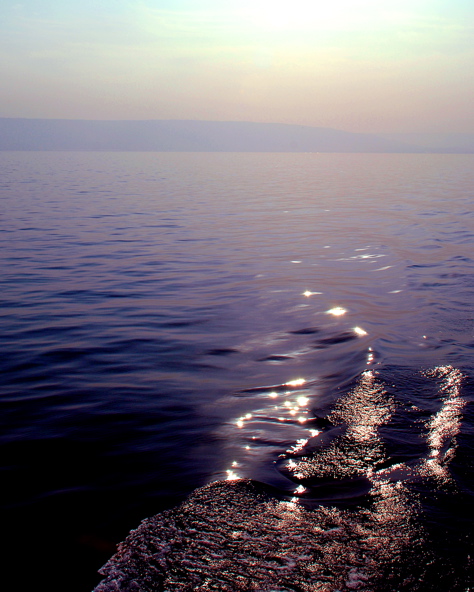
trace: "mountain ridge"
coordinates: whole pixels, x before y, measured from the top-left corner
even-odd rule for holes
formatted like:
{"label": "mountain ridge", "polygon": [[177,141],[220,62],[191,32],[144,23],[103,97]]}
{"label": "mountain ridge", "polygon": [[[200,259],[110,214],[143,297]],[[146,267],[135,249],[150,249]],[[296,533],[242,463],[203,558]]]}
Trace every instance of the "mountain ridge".
{"label": "mountain ridge", "polygon": [[198,152],[316,152],[367,153],[474,153],[474,134],[459,146],[445,146],[438,140],[437,145],[421,145],[419,133],[415,142],[406,142],[407,134],[376,134],[348,132],[331,128],[279,123],[267,123],[231,121],[173,120],[88,120],[64,119],[0,118],[0,151],[155,151]]}

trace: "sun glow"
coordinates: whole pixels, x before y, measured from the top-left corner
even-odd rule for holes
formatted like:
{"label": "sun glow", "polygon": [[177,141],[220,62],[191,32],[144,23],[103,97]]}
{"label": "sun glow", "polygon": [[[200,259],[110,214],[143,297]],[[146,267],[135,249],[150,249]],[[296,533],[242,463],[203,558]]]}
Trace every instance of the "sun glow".
{"label": "sun glow", "polygon": [[319,0],[294,0],[290,2],[283,0],[258,0],[243,3],[245,13],[257,25],[275,29],[294,29],[313,28],[335,29],[347,26],[350,22],[353,26],[354,21],[366,20],[378,7],[380,10],[380,1],[368,0],[333,0],[329,2],[323,2]]}

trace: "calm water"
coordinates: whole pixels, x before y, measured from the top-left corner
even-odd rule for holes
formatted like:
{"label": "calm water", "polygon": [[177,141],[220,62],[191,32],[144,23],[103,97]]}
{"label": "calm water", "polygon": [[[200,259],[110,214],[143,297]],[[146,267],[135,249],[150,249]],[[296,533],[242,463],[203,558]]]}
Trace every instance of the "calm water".
{"label": "calm water", "polygon": [[[317,508],[318,500],[356,500],[367,491],[358,477],[375,471],[379,476],[368,489],[380,487],[382,476],[407,488],[409,502],[416,498],[426,541],[434,556],[425,589],[469,590],[472,585],[474,462],[473,376],[474,224],[473,208],[474,164],[473,155],[204,154],[142,153],[4,153],[0,153],[0,194],[3,213],[1,295],[1,493],[11,557],[7,560],[19,591],[47,585],[48,590],[89,591],[100,579],[96,572],[130,530],[144,518],[177,504],[196,488],[219,479],[247,477],[272,485],[281,495],[297,495],[307,507]],[[342,488],[333,487],[334,475],[343,475]]]}

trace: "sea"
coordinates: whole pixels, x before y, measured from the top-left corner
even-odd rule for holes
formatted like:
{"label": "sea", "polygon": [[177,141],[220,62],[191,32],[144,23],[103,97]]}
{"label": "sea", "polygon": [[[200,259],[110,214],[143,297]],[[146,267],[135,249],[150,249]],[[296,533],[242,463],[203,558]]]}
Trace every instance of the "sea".
{"label": "sea", "polygon": [[[224,576],[216,554],[207,556],[207,566],[174,572],[173,582],[163,573],[159,590],[405,590],[466,592],[474,589],[474,311],[474,155],[448,154],[198,153],[110,152],[0,152],[1,242],[0,450],[3,557],[2,579],[14,591],[90,592],[108,572],[97,573],[128,534],[147,518],[176,510],[191,497],[197,516],[210,503],[202,492],[220,490],[213,502],[217,533],[232,514],[244,524],[253,507],[253,492],[232,498],[231,489],[254,486],[266,495],[259,526],[269,529],[277,511],[286,513],[271,537],[247,528],[243,541],[226,550],[229,536],[239,539],[238,530],[221,537],[221,552],[235,559],[236,568],[252,556],[254,576]],[[251,549],[277,543],[279,535],[289,557],[299,539],[296,560],[274,566]],[[182,541],[198,536],[181,522]],[[169,540],[166,552],[179,559]],[[324,531],[324,546],[315,533]]]}

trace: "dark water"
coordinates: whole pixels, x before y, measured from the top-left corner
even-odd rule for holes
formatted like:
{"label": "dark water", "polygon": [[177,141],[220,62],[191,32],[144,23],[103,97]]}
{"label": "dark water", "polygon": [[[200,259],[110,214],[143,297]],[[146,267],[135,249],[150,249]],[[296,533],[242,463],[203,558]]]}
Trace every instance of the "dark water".
{"label": "dark water", "polygon": [[[426,590],[472,590],[474,463],[473,377],[474,217],[473,211],[474,161],[471,155],[211,154],[136,153],[5,153],[0,153],[0,189],[3,231],[1,289],[1,495],[8,552],[5,567],[17,590],[88,591],[100,581],[97,570],[114,552],[116,544],[143,519],[182,501],[195,489],[218,479],[251,478],[273,487],[275,496],[294,496],[306,511],[318,514],[319,503],[356,504],[368,493],[377,491],[379,506],[366,512],[383,528],[389,516],[401,531],[416,504],[416,520],[424,529],[418,544],[430,551],[419,562],[431,566],[422,577]],[[391,514],[383,504],[386,484],[404,489]],[[363,576],[352,571],[346,589],[365,589]],[[395,556],[400,548],[386,546]]]}

